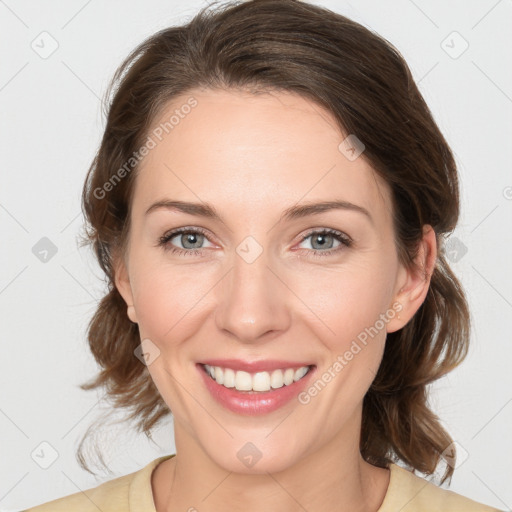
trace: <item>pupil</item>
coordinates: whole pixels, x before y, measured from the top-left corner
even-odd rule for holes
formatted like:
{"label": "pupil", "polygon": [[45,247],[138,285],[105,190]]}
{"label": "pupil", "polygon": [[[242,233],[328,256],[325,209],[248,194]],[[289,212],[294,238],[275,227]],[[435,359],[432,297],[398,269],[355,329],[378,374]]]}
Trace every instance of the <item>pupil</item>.
{"label": "pupil", "polygon": [[316,237],[315,237],[317,242],[321,249],[322,248],[326,245],[326,238],[327,238],[331,235],[316,235]]}
{"label": "pupil", "polygon": [[[198,235],[193,233],[190,233],[185,235],[186,243],[188,243],[193,244],[191,245],[197,244],[197,239]],[[186,247],[185,243],[184,246]],[[196,248],[194,247],[193,247],[191,248]]]}

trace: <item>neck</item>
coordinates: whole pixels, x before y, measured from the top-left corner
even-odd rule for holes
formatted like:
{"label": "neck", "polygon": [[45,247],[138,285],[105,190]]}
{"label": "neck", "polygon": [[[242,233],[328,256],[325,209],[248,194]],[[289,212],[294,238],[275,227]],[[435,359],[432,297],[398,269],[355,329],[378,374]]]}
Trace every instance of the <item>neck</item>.
{"label": "neck", "polygon": [[154,473],[152,481],[154,498],[157,512],[173,512],[177,510],[198,510],[202,512],[216,512],[228,509],[235,512],[254,512],[264,510],[286,512],[295,512],[299,509],[315,512],[330,510],[340,512],[377,512],[385,496],[389,482],[389,470],[376,467],[365,462],[357,449],[359,444],[352,439],[342,435],[301,458],[297,462],[283,470],[272,472],[258,472],[238,473],[225,470],[209,457],[200,446],[175,424],[176,456],[160,464]]}

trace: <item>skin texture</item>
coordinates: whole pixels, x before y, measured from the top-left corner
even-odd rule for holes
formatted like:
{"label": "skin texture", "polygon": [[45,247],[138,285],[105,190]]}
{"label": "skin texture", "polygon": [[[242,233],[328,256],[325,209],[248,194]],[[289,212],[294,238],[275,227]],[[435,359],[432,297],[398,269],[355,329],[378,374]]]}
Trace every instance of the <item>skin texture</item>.
{"label": "skin texture", "polygon": [[[116,257],[116,285],[127,304],[129,318],[139,325],[141,340],[149,338],[161,353],[148,367],[152,379],[173,414],[177,456],[159,465],[151,478],[157,511],[188,510],[191,506],[200,511],[240,510],[319,511],[377,511],[389,484],[389,471],[367,464],[358,452],[363,398],[379,368],[387,332],[398,330],[410,320],[425,298],[436,257],[435,233],[426,225],[416,260],[425,273],[405,268],[399,262],[395,246],[389,188],[362,156],[351,162],[337,147],[344,138],[330,112],[294,93],[276,92],[255,95],[244,91],[195,90],[173,100],[153,123],[156,127],[192,96],[199,102],[145,158],[136,180],[127,255]],[[321,376],[365,329],[372,325],[398,301],[402,308],[356,356],[306,406],[294,400],[273,413],[251,417],[236,414],[215,403],[199,377],[195,362],[212,358],[233,357],[247,360],[280,359],[317,364],[317,376]],[[366,208],[372,219],[356,211],[339,209],[292,220],[279,220],[284,211],[293,205],[342,199]],[[145,215],[150,204],[163,199],[211,203],[224,221],[161,208]],[[201,227],[208,233],[187,244],[187,236],[176,235],[166,246],[190,251],[199,246],[200,254],[177,255],[157,245],[160,237],[179,227]],[[237,246],[251,235],[263,251],[250,265],[236,253]],[[242,464],[236,454],[249,441],[261,451],[261,458],[251,469]],[[328,235],[322,247],[317,236],[304,236],[328,228],[343,232],[354,241],[349,248]]]}

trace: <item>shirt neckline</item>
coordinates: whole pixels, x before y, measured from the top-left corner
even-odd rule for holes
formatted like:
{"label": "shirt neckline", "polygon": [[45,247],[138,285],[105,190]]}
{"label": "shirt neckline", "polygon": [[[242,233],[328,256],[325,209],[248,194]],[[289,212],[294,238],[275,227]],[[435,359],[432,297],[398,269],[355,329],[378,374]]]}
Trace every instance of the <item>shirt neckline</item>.
{"label": "shirt neckline", "polygon": [[382,502],[377,512],[391,512],[396,510],[393,506],[393,494],[392,492],[396,485],[395,483],[399,476],[398,474],[401,468],[396,464],[391,462],[388,467],[390,471],[390,476],[387,489]]}
{"label": "shirt neckline", "polygon": [[175,456],[175,454],[171,454],[156,458],[143,467],[134,477],[130,485],[128,499],[130,512],[157,512],[154,501],[151,480],[152,473],[157,466],[162,462],[170,458]]}

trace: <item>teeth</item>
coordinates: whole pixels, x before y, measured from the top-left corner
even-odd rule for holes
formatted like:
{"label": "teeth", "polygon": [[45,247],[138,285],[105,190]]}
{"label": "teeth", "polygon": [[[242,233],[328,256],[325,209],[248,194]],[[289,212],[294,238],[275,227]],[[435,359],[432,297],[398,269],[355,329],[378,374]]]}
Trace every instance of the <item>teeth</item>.
{"label": "teeth", "polygon": [[203,365],[207,373],[219,384],[229,388],[234,388],[240,391],[257,391],[262,392],[280,388],[285,385],[287,386],[303,378],[309,371],[309,366],[305,366],[297,369],[290,368],[283,370],[280,369],[272,371],[271,373],[264,371],[253,374],[243,371],[235,371],[229,368],[214,367],[207,365]]}

